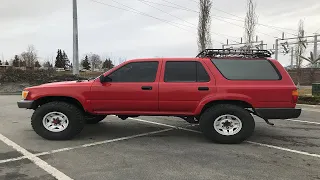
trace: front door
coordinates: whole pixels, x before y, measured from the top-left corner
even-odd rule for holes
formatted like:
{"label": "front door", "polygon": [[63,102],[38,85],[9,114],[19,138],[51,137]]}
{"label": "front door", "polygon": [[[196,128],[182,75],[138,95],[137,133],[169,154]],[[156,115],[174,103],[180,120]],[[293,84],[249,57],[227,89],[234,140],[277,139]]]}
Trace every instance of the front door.
{"label": "front door", "polygon": [[111,78],[111,82],[106,82],[102,83],[98,81],[93,83],[91,90],[91,102],[94,112],[115,113],[117,112],[122,113],[136,113],[140,111],[149,112],[159,111],[158,104],[158,67],[160,67],[160,61],[144,61],[142,62],[130,62],[125,64],[109,74],[108,77]]}

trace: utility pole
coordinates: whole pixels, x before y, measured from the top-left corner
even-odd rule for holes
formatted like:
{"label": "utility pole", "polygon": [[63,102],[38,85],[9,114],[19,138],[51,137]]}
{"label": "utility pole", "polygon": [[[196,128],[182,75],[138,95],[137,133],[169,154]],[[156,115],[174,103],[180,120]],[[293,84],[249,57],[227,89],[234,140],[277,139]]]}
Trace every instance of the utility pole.
{"label": "utility pole", "polygon": [[73,75],[78,75],[79,73],[79,60],[78,43],[78,33],[77,10],[77,0],[73,0]]}
{"label": "utility pole", "polygon": [[319,35],[315,34],[314,39],[314,50],[313,55],[314,53],[314,59],[317,59],[318,55],[317,54],[317,46],[318,42],[317,37]]}
{"label": "utility pole", "polygon": [[295,48],[291,47],[291,68],[293,68],[294,54],[294,49]]}
{"label": "utility pole", "polygon": [[278,39],[276,39],[275,42],[275,59],[278,60]]}

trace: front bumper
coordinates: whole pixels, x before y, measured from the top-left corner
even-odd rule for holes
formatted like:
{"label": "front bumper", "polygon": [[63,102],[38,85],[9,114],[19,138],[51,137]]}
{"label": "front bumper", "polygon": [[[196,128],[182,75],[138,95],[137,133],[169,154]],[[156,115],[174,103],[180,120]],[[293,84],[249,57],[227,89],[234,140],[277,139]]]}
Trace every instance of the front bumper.
{"label": "front bumper", "polygon": [[256,108],[255,110],[258,116],[259,116],[265,119],[285,119],[298,118],[301,114],[301,109],[299,108]]}
{"label": "front bumper", "polygon": [[18,102],[17,103],[18,107],[21,108],[32,109],[33,105],[33,102],[35,101],[29,100],[22,100]]}

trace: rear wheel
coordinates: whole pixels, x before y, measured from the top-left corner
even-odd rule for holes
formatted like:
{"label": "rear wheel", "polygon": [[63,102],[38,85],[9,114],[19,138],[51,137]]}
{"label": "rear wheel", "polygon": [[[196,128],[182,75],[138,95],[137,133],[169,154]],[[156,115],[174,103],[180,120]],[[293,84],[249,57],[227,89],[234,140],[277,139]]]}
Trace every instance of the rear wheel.
{"label": "rear wheel", "polygon": [[105,119],[106,117],[106,115],[85,115],[85,120],[86,124],[96,124]]}
{"label": "rear wheel", "polygon": [[64,102],[50,102],[43,105],[36,109],[32,116],[31,120],[31,124],[35,132],[42,137],[46,139],[53,140],[66,140],[71,139],[75,136],[81,132],[84,126],[84,117],[82,111],[75,106]]}
{"label": "rear wheel", "polygon": [[217,105],[210,108],[205,111],[202,115],[200,119],[200,127],[206,137],[211,140],[215,142],[229,144],[241,143],[242,142],[252,135],[255,127],[255,123],[253,118],[249,112],[241,107],[235,105],[225,104],[220,104],[222,105]]}

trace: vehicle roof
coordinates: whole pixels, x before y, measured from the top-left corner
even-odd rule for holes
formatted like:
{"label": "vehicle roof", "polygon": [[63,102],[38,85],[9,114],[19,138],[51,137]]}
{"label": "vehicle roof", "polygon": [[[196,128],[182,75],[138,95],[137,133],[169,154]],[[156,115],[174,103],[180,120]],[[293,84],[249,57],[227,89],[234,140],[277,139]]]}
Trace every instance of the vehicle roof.
{"label": "vehicle roof", "polygon": [[239,60],[243,59],[248,60],[261,60],[265,59],[273,61],[275,59],[269,58],[252,58],[234,57],[220,57],[208,58],[190,57],[163,57],[159,58],[140,58],[127,60],[131,62],[134,61],[157,61],[168,60],[185,61],[194,61],[195,59],[202,60],[209,60],[213,59],[218,60],[235,59],[239,59]]}
{"label": "vehicle roof", "polygon": [[154,60],[158,61],[161,60],[159,61],[166,60],[172,60],[183,61],[181,60],[186,61],[194,61],[196,59],[207,59],[207,60],[210,58],[201,58],[191,57],[193,58],[189,57],[180,57],[182,58],[178,57],[180,58],[174,57],[162,57],[164,58],[160,57],[162,58],[140,58],[128,60],[129,61],[156,61]]}

